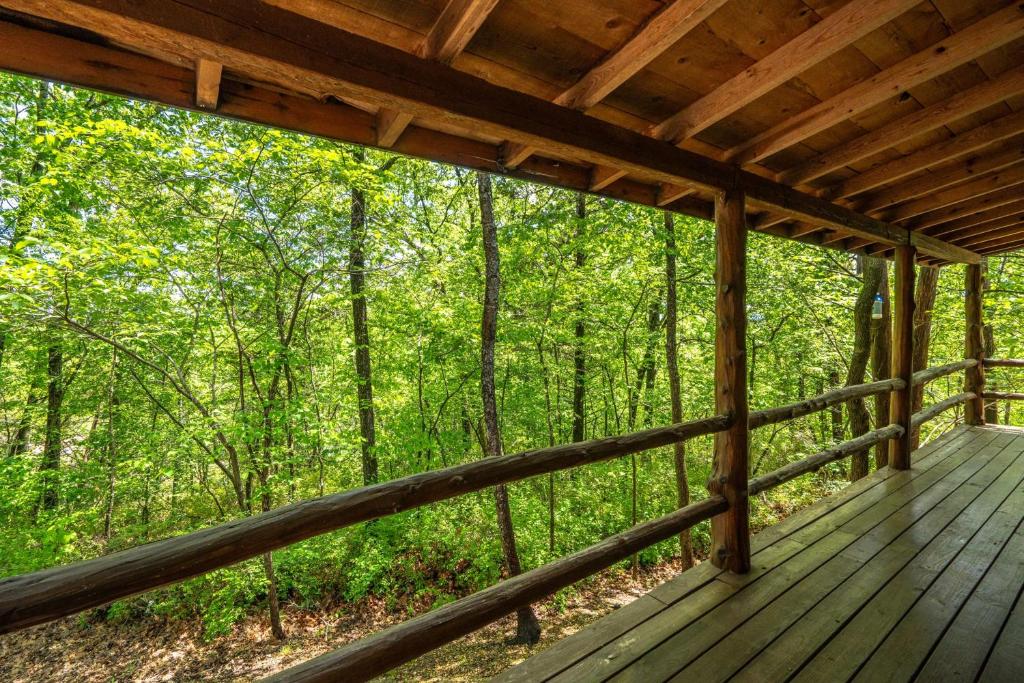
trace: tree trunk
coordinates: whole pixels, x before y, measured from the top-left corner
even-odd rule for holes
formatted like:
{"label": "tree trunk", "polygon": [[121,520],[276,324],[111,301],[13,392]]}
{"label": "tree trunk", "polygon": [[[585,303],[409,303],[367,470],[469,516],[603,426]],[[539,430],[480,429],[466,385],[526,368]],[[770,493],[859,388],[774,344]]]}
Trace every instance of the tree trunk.
{"label": "tree trunk", "polygon": [[[485,456],[496,457],[502,455],[502,449],[498,421],[494,372],[495,349],[500,283],[500,270],[497,232],[493,212],[493,202],[490,176],[485,173],[477,173],[485,262],[485,290],[481,334],[481,389],[483,409]],[[503,484],[494,488],[501,541],[509,575],[516,576],[522,572],[518,554],[507,491]],[[517,633],[514,642],[532,645],[538,641],[542,630],[531,605],[517,610]]]}
{"label": "tree trunk", "polygon": [[[350,246],[350,283],[352,302],[358,406],[361,436],[361,448],[363,483],[367,485],[378,482],[378,464],[375,449],[375,423],[372,382],[372,375],[367,308],[365,294],[365,272],[366,264],[365,251],[367,234],[365,196],[362,189],[353,186],[351,191]],[[361,162],[365,152],[359,150],[356,154]]]}
{"label": "tree trunk", "polygon": [[[836,404],[829,409],[831,420],[831,438],[834,443],[838,443],[844,440],[845,428],[844,430],[842,404]],[[828,380],[830,389],[838,388],[840,380],[839,371],[834,368],[830,370]]]}
{"label": "tree trunk", "polygon": [[[924,370],[928,366],[932,316],[935,301],[939,269],[932,267],[921,267],[915,293],[913,357],[913,372]],[[922,409],[925,388],[923,384],[913,386],[912,397],[912,413]],[[916,427],[911,434],[911,450],[918,449],[921,430]]]}
{"label": "tree trunk", "polygon": [[[585,338],[585,327],[584,318],[585,302],[582,294],[577,294],[574,348],[574,375],[572,442],[584,441],[585,436],[585,383],[586,373]],[[575,264],[577,275],[581,274],[585,261],[585,254],[580,243],[584,232],[586,213],[585,195],[578,192],[576,202],[576,212],[577,222],[575,254]]]}
{"label": "tree trunk", "polygon": [[63,376],[63,362],[62,347],[59,341],[53,341],[49,347],[47,353],[48,362],[47,405],[47,415],[44,447],[41,467],[44,477],[44,485],[42,497],[42,506],[44,510],[51,510],[57,507],[59,495],[59,475],[62,441],[62,425],[61,412],[64,393]]}
{"label": "tree trunk", "polygon": [[[871,318],[873,303],[881,282],[883,265],[880,258],[863,258],[862,283],[854,309],[854,344],[849,365],[846,384],[850,386],[864,383],[866,370],[871,349]],[[856,438],[870,431],[870,417],[863,398],[856,398],[846,402],[850,421],[851,438]],[[863,450],[852,454],[849,478],[852,482],[868,475],[868,450]]]}
{"label": "tree trunk", "polygon": [[[673,214],[665,212],[666,244],[666,306],[665,310],[666,344],[666,360],[670,391],[672,422],[677,424],[683,421],[680,380],[678,364],[677,339],[676,247]],[[673,445],[678,507],[682,508],[689,504],[689,494],[684,442],[680,441]],[[689,568],[693,563],[692,543],[690,529],[679,534],[680,549],[683,568]]]}
{"label": "tree trunk", "polygon": [[647,428],[653,426],[653,395],[657,369],[655,357],[661,322],[661,311],[660,292],[657,292],[648,309],[648,324],[647,329],[648,335],[644,358],[644,381],[643,404],[644,412],[643,425]]}
{"label": "tree trunk", "polygon": [[[871,359],[873,378],[876,382],[891,378],[892,328],[890,293],[888,270],[888,261],[880,259],[881,265],[881,277],[878,291],[883,298],[881,320],[872,320],[872,346]],[[874,403],[876,428],[880,428],[889,424],[890,392],[883,392],[875,396]],[[888,443],[884,441],[875,446],[875,469],[880,469],[888,465]]]}

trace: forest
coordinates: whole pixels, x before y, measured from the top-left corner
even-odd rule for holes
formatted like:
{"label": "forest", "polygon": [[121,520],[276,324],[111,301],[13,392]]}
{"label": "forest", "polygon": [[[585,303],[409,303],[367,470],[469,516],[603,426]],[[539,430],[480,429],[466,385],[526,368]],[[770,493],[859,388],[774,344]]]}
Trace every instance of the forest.
{"label": "forest", "polygon": [[[488,457],[714,415],[714,226],[707,221],[573,192],[19,77],[0,75],[0,424],[0,578],[102,555],[314,497]],[[706,496],[712,441],[708,435],[674,448],[615,459],[454,499],[319,537],[173,586],[119,601],[80,618],[131,626],[157,618],[190,624],[202,641],[214,643],[254,614],[287,643],[290,615],[376,600],[400,616],[423,612]],[[748,383],[751,408],[779,406],[836,388],[889,377],[889,263],[751,232],[748,253]],[[751,433],[751,475],[766,472],[874,428],[888,409],[884,395]],[[964,267],[920,268],[916,296],[916,369],[963,358]],[[1024,260],[1008,253],[986,263],[985,308],[987,356],[1021,357]],[[759,529],[875,470],[878,454],[864,452],[754,498],[751,522]],[[709,540],[706,522],[683,538],[654,545],[618,568],[626,574],[676,559],[685,567],[706,557]],[[962,391],[957,374],[928,385],[915,399],[918,407]],[[951,429],[962,416],[953,410],[921,428],[921,444]],[[532,643],[546,624],[524,609],[513,637]],[[1020,424],[1009,403],[987,405],[988,421]],[[1012,373],[991,372],[988,388],[1020,392]]]}

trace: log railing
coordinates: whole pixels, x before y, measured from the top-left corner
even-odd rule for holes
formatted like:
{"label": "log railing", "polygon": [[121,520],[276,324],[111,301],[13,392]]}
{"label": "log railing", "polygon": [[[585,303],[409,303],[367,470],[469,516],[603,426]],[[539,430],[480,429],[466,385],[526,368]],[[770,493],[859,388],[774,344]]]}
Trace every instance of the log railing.
{"label": "log railing", "polygon": [[[0,634],[28,627],[211,571],[327,532],[509,482],[645,451],[728,429],[734,422],[728,416],[709,418],[617,436],[481,460],[285,506],[269,512],[100,557],[0,581]],[[588,548],[525,573],[283,672],[277,680],[334,680],[343,673],[346,680],[369,679],[481,627],[551,593],[610,566],[644,548],[671,537],[730,509],[725,496],[713,496],[622,532]],[[905,428],[892,423],[746,482],[749,494],[758,494],[884,441],[903,437]],[[848,400],[907,389],[905,380],[896,378],[837,389],[796,403],[748,413],[748,430],[816,413]],[[914,427],[975,395],[967,391],[940,402],[912,416]],[[978,364],[970,359],[914,373],[912,383],[923,383]]]}
{"label": "log railing", "polygon": [[[996,401],[1001,400],[1005,401],[1024,400],[1024,393],[1016,392],[1011,392],[989,391],[982,391],[982,399]],[[999,367],[1012,368],[1024,368],[1024,359],[985,359],[983,364],[985,368],[995,368]]]}

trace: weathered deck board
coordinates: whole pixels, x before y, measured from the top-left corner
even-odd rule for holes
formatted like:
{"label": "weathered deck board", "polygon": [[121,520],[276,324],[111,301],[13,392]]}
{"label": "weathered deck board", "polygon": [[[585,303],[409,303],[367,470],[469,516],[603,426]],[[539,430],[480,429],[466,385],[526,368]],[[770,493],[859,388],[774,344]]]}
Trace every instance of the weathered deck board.
{"label": "weathered deck board", "polygon": [[959,429],[916,453],[911,471],[880,471],[754,537],[751,573],[741,576],[722,573],[705,563],[497,677],[504,681],[677,681],[888,680],[892,681],[1003,680],[1024,679],[1024,600],[1019,600],[1024,582],[1024,429],[974,427]]}

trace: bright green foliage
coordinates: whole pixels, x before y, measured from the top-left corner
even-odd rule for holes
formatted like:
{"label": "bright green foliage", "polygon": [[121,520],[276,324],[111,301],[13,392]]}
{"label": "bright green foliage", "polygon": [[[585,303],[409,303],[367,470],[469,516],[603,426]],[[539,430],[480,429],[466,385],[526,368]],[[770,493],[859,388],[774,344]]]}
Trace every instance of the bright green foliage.
{"label": "bright green foliage", "polygon": [[[371,152],[362,161],[345,145],[11,77],[0,79],[0,395],[3,451],[0,455],[0,576],[86,558],[259,511],[265,494],[271,506],[359,486],[361,477],[348,265],[350,189],[365,190],[369,217],[368,301],[380,470],[383,480],[480,458],[479,340],[483,262],[475,184],[469,171]],[[661,215],[654,210],[590,197],[585,225],[578,226],[572,193],[498,177],[495,188],[503,283],[495,374],[505,450],[510,453],[571,439],[574,326],[580,301],[586,326],[586,432],[588,439],[669,422],[662,324],[647,331],[651,307],[664,314],[664,240]],[[492,494],[486,491],[307,541],[274,554],[282,597],[309,609],[378,594],[400,609],[438,604],[500,580],[502,564]],[[845,375],[858,277],[853,257],[752,233],[749,247],[750,391],[753,408],[777,405],[828,389],[830,371]],[[522,561],[530,568],[590,544],[631,525],[631,460],[625,458],[555,475],[555,550],[548,550],[548,478],[513,484],[510,494]],[[714,230],[707,222],[681,217],[676,226],[679,256],[679,354],[686,418],[713,414]],[[266,600],[267,582],[258,559],[109,607],[106,618],[119,621],[145,614],[202,615],[208,638],[225,633],[244,612]],[[48,347],[63,349],[65,393],[58,507],[40,507]],[[758,474],[818,450],[832,439],[826,413],[755,433],[750,448]],[[994,323],[999,356],[1020,355],[1019,261],[1009,257],[994,262],[987,316]],[[963,354],[962,269],[950,267],[941,277],[932,350],[934,362],[948,362]],[[672,458],[667,450],[638,456],[638,517],[645,520],[672,510],[676,499]],[[754,506],[758,527],[842,485],[843,465],[783,487]],[[710,437],[687,445],[692,497],[701,498],[710,468]],[[674,540],[642,552],[641,562],[656,562],[677,550]],[[650,391],[636,380],[648,353],[656,371]],[[708,528],[695,528],[695,548],[707,549]],[[953,380],[935,385],[936,398],[958,390]],[[586,253],[585,266],[576,268],[574,251]]]}

